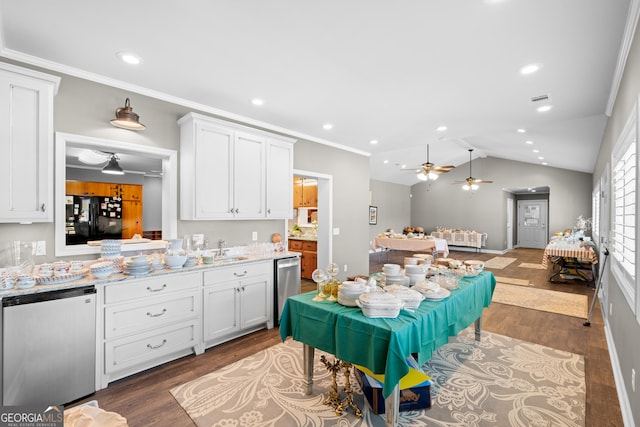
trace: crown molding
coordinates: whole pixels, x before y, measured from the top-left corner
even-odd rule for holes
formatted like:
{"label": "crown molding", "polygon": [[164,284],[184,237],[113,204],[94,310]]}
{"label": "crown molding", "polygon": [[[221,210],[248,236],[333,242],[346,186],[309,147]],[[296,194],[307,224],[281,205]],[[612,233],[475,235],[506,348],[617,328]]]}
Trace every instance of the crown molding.
{"label": "crown molding", "polygon": [[640,0],[631,0],[630,3],[626,22],[615,71],[606,108],[605,114],[609,117],[611,116],[619,89],[628,56],[635,33],[639,17],[640,17]]}
{"label": "crown molding", "polygon": [[143,95],[152,98],[204,112],[223,118],[239,122],[243,124],[268,130],[296,138],[305,140],[360,155],[370,157],[371,153],[319,138],[296,131],[241,115],[233,113],[207,105],[198,103],[147,88],[86,71],[9,49],[5,45],[0,31],[0,56],[44,69],[61,73],[108,86]]}

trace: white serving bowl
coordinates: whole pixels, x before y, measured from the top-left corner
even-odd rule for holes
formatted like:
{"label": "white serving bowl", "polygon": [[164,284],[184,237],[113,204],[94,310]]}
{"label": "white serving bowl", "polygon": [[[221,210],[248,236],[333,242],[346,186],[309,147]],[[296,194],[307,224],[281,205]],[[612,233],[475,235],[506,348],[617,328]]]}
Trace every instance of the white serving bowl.
{"label": "white serving bowl", "polygon": [[105,279],[109,277],[113,272],[113,267],[110,268],[94,270],[91,270],[91,273],[95,278],[100,279]]}
{"label": "white serving bowl", "polygon": [[405,270],[406,274],[410,275],[411,274],[422,274],[426,271],[423,264],[414,264],[412,265],[405,265]]}
{"label": "white serving bowl", "polygon": [[164,260],[165,264],[171,269],[175,269],[183,267],[187,259],[187,255],[165,255]]}

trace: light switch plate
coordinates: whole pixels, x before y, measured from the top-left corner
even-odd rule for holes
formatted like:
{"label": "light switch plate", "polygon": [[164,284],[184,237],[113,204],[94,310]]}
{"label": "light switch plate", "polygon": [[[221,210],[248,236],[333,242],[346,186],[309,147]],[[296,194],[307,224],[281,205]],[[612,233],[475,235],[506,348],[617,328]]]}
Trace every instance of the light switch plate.
{"label": "light switch plate", "polygon": [[340,233],[340,229],[338,228],[334,228],[333,231],[333,235],[339,235]]}
{"label": "light switch plate", "polygon": [[36,242],[36,246],[35,255],[38,256],[45,256],[46,254],[46,241],[38,241]]}
{"label": "light switch plate", "polygon": [[252,241],[257,241],[258,239],[258,234],[255,230],[253,233],[252,231]]}

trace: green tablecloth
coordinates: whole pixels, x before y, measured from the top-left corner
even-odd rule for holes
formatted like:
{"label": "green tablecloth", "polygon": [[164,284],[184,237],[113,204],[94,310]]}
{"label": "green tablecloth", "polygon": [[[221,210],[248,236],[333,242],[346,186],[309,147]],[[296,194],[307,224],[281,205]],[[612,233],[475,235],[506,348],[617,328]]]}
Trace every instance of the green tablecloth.
{"label": "green tablecloth", "polygon": [[402,310],[398,318],[390,319],[366,318],[359,308],[346,307],[334,302],[312,302],[315,292],[305,293],[288,298],[282,313],[280,325],[280,334],[283,341],[289,336],[296,340],[334,355],[341,360],[366,367],[376,373],[385,374],[384,397],[388,397],[399,380],[410,371],[405,360],[412,354],[417,354],[419,365],[425,363],[436,349],[447,343],[449,336],[455,336],[481,316],[484,308],[490,305],[496,281],[492,273],[486,271],[474,278],[460,280],[458,289],[451,291],[451,296],[441,301],[424,300],[414,312]]}

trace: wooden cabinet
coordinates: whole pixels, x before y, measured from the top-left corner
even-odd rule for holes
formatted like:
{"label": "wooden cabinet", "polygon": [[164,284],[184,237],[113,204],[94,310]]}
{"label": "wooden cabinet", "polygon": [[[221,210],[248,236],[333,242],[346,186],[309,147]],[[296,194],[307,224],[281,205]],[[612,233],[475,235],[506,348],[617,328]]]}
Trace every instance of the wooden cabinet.
{"label": "wooden cabinet", "polygon": [[[277,191],[291,191],[285,186],[280,188],[284,176],[292,176],[292,152],[286,152],[280,144],[288,143],[291,147],[294,141],[283,137],[276,137],[268,133],[193,113],[190,113],[179,120],[181,135],[180,149],[181,169],[181,220],[291,218],[291,209],[285,209],[283,199],[291,199],[286,195],[278,195]],[[267,200],[273,201],[271,207]]]}
{"label": "wooden cabinet", "polygon": [[109,283],[104,286],[102,314],[103,332],[99,337],[104,350],[102,356],[101,386],[105,387],[112,381],[158,365],[193,352],[197,354],[202,353],[201,338],[201,300],[202,272],[191,272],[132,280],[125,283]]}
{"label": "wooden cabinet", "polygon": [[142,236],[143,232],[143,209],[142,202],[140,201],[122,200],[122,239],[130,239],[136,234]]}
{"label": "wooden cabinet", "polygon": [[312,273],[317,267],[317,241],[313,241],[289,239],[289,250],[292,251],[301,253],[301,277],[307,279],[312,279]]}
{"label": "wooden cabinet", "polygon": [[250,263],[218,268],[204,272],[203,305],[203,339],[205,347],[210,347],[265,327],[269,328],[273,327],[273,261]]}
{"label": "wooden cabinet", "polygon": [[317,180],[315,179],[299,177],[294,177],[293,183],[294,199],[294,208],[307,207],[317,207],[318,203],[318,193]]}
{"label": "wooden cabinet", "polygon": [[61,78],[0,62],[0,150],[3,154],[0,159],[0,222],[53,222],[53,175],[54,171],[53,150],[53,100]]}

